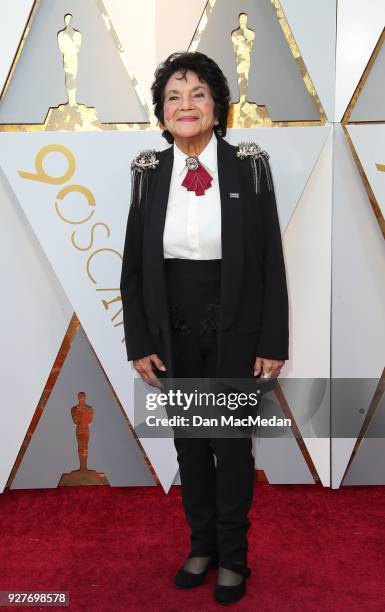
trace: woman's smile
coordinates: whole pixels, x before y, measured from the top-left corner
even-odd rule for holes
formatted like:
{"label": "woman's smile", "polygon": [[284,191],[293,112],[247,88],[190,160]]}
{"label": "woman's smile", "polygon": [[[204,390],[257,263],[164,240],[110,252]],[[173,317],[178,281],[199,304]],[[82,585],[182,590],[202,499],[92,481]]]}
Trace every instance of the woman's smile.
{"label": "woman's smile", "polygon": [[198,119],[198,117],[192,116],[185,116],[180,118],[179,117],[178,121],[197,121]]}

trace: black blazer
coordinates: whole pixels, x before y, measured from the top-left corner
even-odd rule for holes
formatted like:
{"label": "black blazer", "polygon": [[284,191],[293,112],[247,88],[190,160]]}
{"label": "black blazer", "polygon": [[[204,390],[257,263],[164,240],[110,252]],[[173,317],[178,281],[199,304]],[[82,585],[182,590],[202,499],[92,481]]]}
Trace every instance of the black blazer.
{"label": "black blazer", "polygon": [[[237,148],[218,136],[218,172],[221,202],[221,236],[222,240],[221,305],[219,341],[218,376],[252,376],[255,357],[288,360],[288,299],[282,243],[274,189],[269,190],[267,172],[263,165],[260,188],[256,194],[250,160],[236,157]],[[146,196],[140,205],[131,205],[128,216],[120,285],[127,356],[128,360],[136,359],[156,352],[167,366],[167,376],[172,376],[173,371],[166,287],[164,274],[163,235],[173,161],[173,146],[156,154],[160,162],[155,170],[147,170]],[[230,195],[239,193],[239,198]]]}

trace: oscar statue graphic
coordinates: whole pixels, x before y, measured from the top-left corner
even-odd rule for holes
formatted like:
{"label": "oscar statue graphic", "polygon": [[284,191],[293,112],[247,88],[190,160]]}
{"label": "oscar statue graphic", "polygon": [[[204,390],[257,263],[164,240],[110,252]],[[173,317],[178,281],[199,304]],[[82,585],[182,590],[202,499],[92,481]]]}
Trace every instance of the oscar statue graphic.
{"label": "oscar statue graphic", "polygon": [[95,485],[109,484],[106,476],[104,472],[97,472],[87,467],[88,453],[88,445],[90,436],[89,427],[93,420],[94,411],[92,407],[86,404],[86,394],[79,391],[78,396],[79,403],[71,408],[71,414],[73,422],[76,426],[76,435],[78,447],[79,469],[73,471],[69,473],[64,473],[61,478],[58,486]]}
{"label": "oscar statue graphic", "polygon": [[239,14],[239,28],[232,31],[231,38],[234,51],[238,77],[237,80],[239,92],[239,101],[230,105],[229,122],[230,126],[236,125],[238,127],[254,127],[259,124],[264,126],[272,124],[272,123],[265,105],[259,105],[248,101],[247,97],[252,49],[255,42],[255,32],[247,26],[247,22],[248,18],[246,13]]}
{"label": "oscar statue graphic", "polygon": [[65,27],[57,33],[58,45],[63,58],[64,79],[68,97],[68,102],[57,107],[49,109],[46,120],[47,130],[59,130],[63,125],[68,129],[76,129],[76,126],[83,129],[94,129],[101,126],[98,116],[94,107],[87,107],[86,105],[78,103],[76,99],[77,79],[79,60],[79,55],[82,42],[82,36],[80,32],[71,26],[72,15],[68,12],[64,17]]}

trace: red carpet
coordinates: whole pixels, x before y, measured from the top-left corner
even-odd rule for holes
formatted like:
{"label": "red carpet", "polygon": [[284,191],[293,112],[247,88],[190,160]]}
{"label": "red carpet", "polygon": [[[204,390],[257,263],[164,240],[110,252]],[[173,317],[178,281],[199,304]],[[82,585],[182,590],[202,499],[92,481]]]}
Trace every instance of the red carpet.
{"label": "red carpet", "polygon": [[[167,496],[160,487],[140,488],[79,487],[44,490],[7,491],[0,496],[0,590],[70,590],[70,611],[134,611],[201,612],[226,609],[211,598],[216,575],[213,571],[205,585],[187,593],[173,587],[172,578],[188,551],[188,533],[180,500],[180,488],[175,485]],[[344,611],[383,611],[385,607],[385,516],[385,487],[345,487],[335,490],[314,486],[270,485],[258,483],[255,488],[254,503],[251,516],[249,567],[253,568],[246,597],[228,609],[258,611]]]}

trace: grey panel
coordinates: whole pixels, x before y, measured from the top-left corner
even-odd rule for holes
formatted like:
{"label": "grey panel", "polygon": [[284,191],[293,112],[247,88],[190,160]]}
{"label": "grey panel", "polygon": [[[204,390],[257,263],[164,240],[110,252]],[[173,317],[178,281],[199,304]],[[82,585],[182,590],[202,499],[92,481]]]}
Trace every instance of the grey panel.
{"label": "grey panel", "polygon": [[94,408],[93,421],[90,426],[88,468],[105,473],[110,485],[119,486],[150,486],[155,484],[137,444],[119,407],[116,402],[105,376],[97,362],[89,343],[83,331],[79,330],[73,342],[69,353],[33,436],[12,485],[12,489],[31,488],[51,488],[57,486],[62,474],[78,469],[79,465],[75,428],[71,415],[71,407],[78,403],[77,394],[81,390],[87,393],[87,403]]}
{"label": "grey panel", "polygon": [[114,43],[93,0],[54,0],[41,0],[37,14],[34,20],[7,92],[0,105],[0,123],[43,123],[48,109],[67,102],[62,56],[58,44],[57,33],[65,27],[64,16],[67,12],[72,14],[71,26],[81,32],[82,40],[78,58],[79,63],[77,79],[77,102],[95,108],[100,120],[104,122],[147,122],[148,118],[142,106]]}
{"label": "grey panel", "polygon": [[365,84],[357,100],[349,121],[385,121],[385,105],[384,101],[385,81],[385,46],[383,43],[374,64],[371,69]]}
{"label": "grey panel", "polygon": [[[295,438],[291,428],[287,427],[273,427],[262,431],[261,429],[261,434],[256,436],[254,443],[254,452],[256,468],[263,469],[270,484],[314,484],[314,480]],[[269,418],[274,415],[278,418],[284,418],[285,416],[272,391],[265,395],[261,414],[262,418]]]}
{"label": "grey panel", "polygon": [[353,459],[346,476],[343,481],[342,485],[381,485],[385,484],[385,395],[383,395],[382,399],[378,405],[371,419],[364,438],[361,443]]}
{"label": "grey panel", "polygon": [[266,439],[256,440],[255,447],[256,468],[264,470],[267,479],[270,484],[316,484],[312,476],[301,452],[294,438],[291,439]]}
{"label": "grey panel", "polygon": [[286,378],[281,378],[279,382],[283,394],[297,426],[303,438],[326,438],[330,436],[330,383],[329,379],[319,378],[308,378],[304,379]]}
{"label": "grey panel", "polygon": [[385,473],[384,469],[385,463],[385,438],[381,439],[377,438],[364,438],[361,443],[356,455],[349,469],[347,474],[342,483],[342,486],[357,485],[385,485]]}
{"label": "grey panel", "polygon": [[[283,378],[278,381],[286,402],[292,416],[292,427],[281,428],[273,427],[256,437],[255,446],[256,467],[264,470],[270,484],[314,484],[314,478],[307,464],[297,441],[294,436],[295,427],[296,425],[302,438],[314,438],[324,439],[330,437],[330,383],[328,379],[297,379]],[[283,412],[274,393],[270,392],[265,396],[262,417],[269,418],[274,415],[279,418],[288,417]]]}
{"label": "grey panel", "polygon": [[334,379],[331,384],[332,392],[332,436],[336,438],[357,438],[359,434],[370,406],[372,399],[378,384],[378,380],[374,379]]}
{"label": "grey panel", "polygon": [[217,0],[200,41],[197,50],[213,58],[220,66],[228,79],[233,102],[238,101],[239,97],[235,56],[230,33],[239,27],[239,14],[243,12],[248,15],[247,26],[256,33],[252,50],[249,78],[248,101],[266,106],[273,121],[286,120],[316,120],[320,117],[307,90],[296,62],[292,55],[273,8],[270,0]]}
{"label": "grey panel", "polygon": [[179,468],[175,476],[172,484],[175,485],[181,485],[180,475]]}

